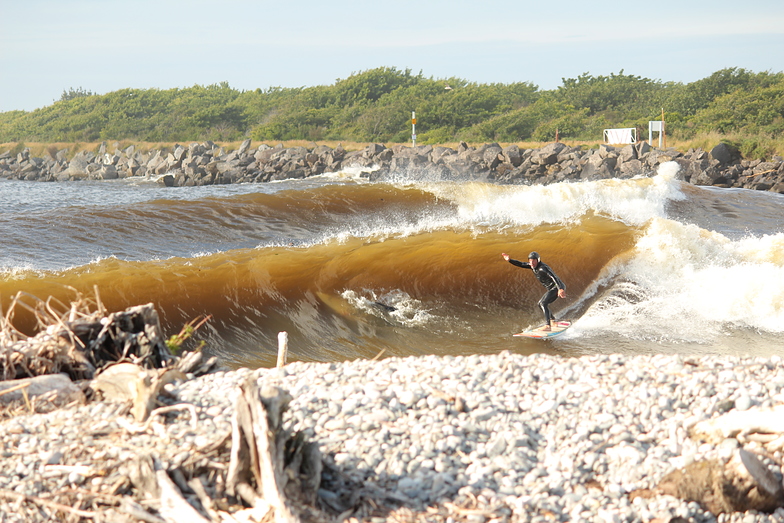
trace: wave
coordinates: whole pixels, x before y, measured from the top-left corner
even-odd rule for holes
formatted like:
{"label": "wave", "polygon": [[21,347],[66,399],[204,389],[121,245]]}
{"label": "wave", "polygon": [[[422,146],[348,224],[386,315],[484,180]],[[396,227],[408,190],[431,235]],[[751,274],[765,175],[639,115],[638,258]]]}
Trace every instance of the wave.
{"label": "wave", "polygon": [[[676,164],[665,164],[656,177],[536,186],[501,186],[479,183],[416,183],[388,184],[329,178],[262,188],[231,188],[235,193],[161,198],[156,190],[148,200],[104,205],[56,205],[23,215],[0,215],[0,229],[12,240],[1,261],[6,268],[0,275],[0,304],[7,310],[10,297],[21,291],[42,298],[52,296],[66,304],[78,292],[90,296],[96,287],[107,310],[118,310],[150,301],[156,305],[166,332],[174,332],[197,315],[213,316],[201,333],[211,350],[230,364],[254,366],[274,365],[278,331],[289,331],[290,351],[294,359],[327,361],[379,355],[463,354],[503,350],[532,351],[663,350],[687,346],[692,350],[732,351],[734,345],[770,350],[784,349],[778,336],[784,328],[784,236],[775,229],[782,201],[744,192],[723,200],[716,192],[678,182]],[[541,320],[536,302],[544,291],[530,273],[502,261],[501,251],[522,259],[535,249],[567,284],[568,298],[555,303],[556,314],[578,320],[557,344],[511,340],[510,334]],[[27,333],[35,329],[35,321],[19,309],[13,321]],[[16,243],[26,221],[30,237]]]}

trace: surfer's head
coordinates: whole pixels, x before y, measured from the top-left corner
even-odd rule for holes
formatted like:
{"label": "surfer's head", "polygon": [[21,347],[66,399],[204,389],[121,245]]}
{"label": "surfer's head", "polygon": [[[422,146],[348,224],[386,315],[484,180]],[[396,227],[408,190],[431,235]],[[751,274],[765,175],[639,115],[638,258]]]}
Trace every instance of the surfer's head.
{"label": "surfer's head", "polygon": [[531,266],[535,268],[538,264],[540,260],[540,256],[536,251],[532,251],[528,256],[528,260],[531,265]]}

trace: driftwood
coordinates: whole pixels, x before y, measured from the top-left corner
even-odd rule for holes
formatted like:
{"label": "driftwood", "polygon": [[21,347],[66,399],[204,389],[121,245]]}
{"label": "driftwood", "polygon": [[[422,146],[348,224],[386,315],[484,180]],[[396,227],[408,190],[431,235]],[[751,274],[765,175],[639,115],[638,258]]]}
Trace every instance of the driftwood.
{"label": "driftwood", "polygon": [[[291,398],[285,391],[269,387],[260,392],[254,380],[249,380],[238,389],[231,431],[202,448],[189,450],[191,457],[175,466],[150,454],[107,470],[71,469],[85,477],[96,475],[104,477],[100,493],[72,487],[51,500],[0,491],[0,507],[4,499],[81,518],[121,522],[144,521],[153,523],[196,522],[264,522],[332,521],[318,506],[317,493],[321,484],[322,464],[319,446],[306,442],[301,434],[290,434],[283,426],[283,415]],[[205,359],[201,351],[174,355],[198,325],[188,324],[181,333],[164,342],[157,314],[150,304],[107,315],[100,303],[94,311],[82,300],[59,314],[51,302],[37,301],[34,307],[17,300],[14,304],[34,311],[41,325],[40,332],[30,338],[12,328],[10,311],[0,322],[0,370],[7,377],[21,378],[0,384],[0,407],[5,400],[25,402],[30,413],[32,403],[49,395],[52,404],[96,398],[128,404],[135,420],[131,422],[118,409],[115,422],[123,430],[137,434],[153,429],[159,434],[168,414],[180,411],[189,415],[192,431],[199,433],[199,406],[183,403],[158,406],[168,383],[211,371],[216,358]],[[81,510],[81,495],[88,495],[95,510]],[[79,386],[71,380],[84,380]]]}
{"label": "driftwood", "polygon": [[134,363],[120,363],[108,367],[91,382],[91,388],[97,392],[107,401],[132,402],[131,411],[136,421],[141,422],[145,421],[156,405],[157,399],[166,384],[178,380],[186,380],[185,374],[176,369],[145,369]]}
{"label": "driftwood", "polygon": [[77,386],[65,374],[53,374],[31,378],[0,382],[0,404],[4,405],[24,399],[31,399],[43,397],[57,407],[74,402],[84,402],[85,396],[81,389]]}
{"label": "driftwood", "polygon": [[[253,379],[249,379],[237,390],[230,442],[228,438],[211,449],[204,449],[204,453],[219,452],[211,459],[229,461],[217,483],[224,488],[209,484],[207,476],[199,475],[198,469],[190,469],[184,465],[172,470],[164,470],[159,460],[153,455],[142,456],[128,465],[128,477],[136,492],[136,498],[158,513],[146,512],[136,500],[118,507],[129,515],[146,521],[185,522],[271,522],[328,521],[333,520],[317,508],[316,494],[321,484],[322,462],[318,446],[305,442],[301,435],[292,435],[283,427],[282,417],[291,398],[288,393],[275,387],[265,387],[261,392]],[[231,500],[242,501],[251,508],[244,507]],[[219,508],[233,506],[231,511]]]}
{"label": "driftwood", "polygon": [[[282,417],[291,399],[288,393],[275,387],[265,387],[260,393],[254,380],[249,379],[243,385],[235,403],[235,411],[232,420],[232,441],[231,456],[226,482],[228,493],[240,496],[252,507],[271,514],[276,522],[291,522],[298,521],[287,502],[287,493],[292,496],[299,495],[307,504],[313,504],[321,479],[321,456],[316,445],[303,443],[302,438],[292,437],[282,429]],[[290,457],[286,462],[285,453]]]}
{"label": "driftwood", "polygon": [[[75,401],[85,401],[85,396],[74,382],[93,379],[90,389],[109,401],[126,401],[130,404],[137,422],[143,422],[157,405],[157,399],[165,384],[175,379],[186,379],[186,375],[200,375],[210,372],[216,365],[216,357],[205,359],[201,351],[182,352],[182,345],[209,317],[186,324],[180,333],[165,340],[162,334],[158,315],[152,304],[131,307],[126,310],[109,314],[101,303],[96,289],[94,302],[79,296],[68,308],[52,299],[44,301],[23,293],[17,294],[6,314],[0,317],[0,379],[9,380],[0,382],[0,414],[6,416],[27,412],[42,412]],[[38,323],[39,331],[33,336],[27,336],[16,329],[12,322],[17,307],[33,313]]]}
{"label": "driftwood", "polygon": [[743,411],[733,410],[721,416],[700,422],[694,425],[691,430],[691,436],[696,439],[719,442],[729,437],[745,438],[752,434],[784,435],[784,405],[779,405],[769,408],[754,408]]}
{"label": "driftwood", "polygon": [[754,408],[742,411],[734,410],[717,417],[697,423],[690,429],[690,437],[698,440],[719,443],[729,438],[736,438],[741,445],[749,444],[748,448],[740,447],[730,460],[701,460],[667,474],[653,491],[635,491],[630,497],[640,496],[647,497],[659,494],[667,494],[689,501],[696,501],[715,515],[752,510],[771,513],[784,505],[784,486],[758,455],[769,457],[784,448],[784,405],[778,405],[771,408]]}
{"label": "driftwood", "polygon": [[695,462],[682,469],[673,472],[664,477],[657,487],[655,494],[671,495],[687,501],[697,502],[714,515],[752,510],[769,513],[784,505],[784,491],[781,484],[767,467],[752,453],[740,448],[732,459],[725,463],[719,460],[703,460]]}
{"label": "driftwood", "polygon": [[24,414],[49,412],[53,410],[72,405],[86,403],[86,396],[81,386],[71,381],[66,374],[54,374],[0,382],[0,418],[6,418]]}
{"label": "driftwood", "polygon": [[[171,363],[175,358],[168,348],[162,335],[157,312],[152,304],[131,307],[124,311],[107,314],[97,297],[98,306],[92,311],[92,302],[79,297],[67,308],[51,299],[44,301],[20,292],[14,299],[8,312],[0,318],[0,378],[6,380],[65,372],[73,380],[92,379],[99,370],[108,364],[121,361],[130,361],[147,368],[159,368]],[[16,306],[26,309],[34,314],[41,330],[33,337],[24,335],[13,326],[12,320]],[[32,306],[24,300],[33,300]]]}

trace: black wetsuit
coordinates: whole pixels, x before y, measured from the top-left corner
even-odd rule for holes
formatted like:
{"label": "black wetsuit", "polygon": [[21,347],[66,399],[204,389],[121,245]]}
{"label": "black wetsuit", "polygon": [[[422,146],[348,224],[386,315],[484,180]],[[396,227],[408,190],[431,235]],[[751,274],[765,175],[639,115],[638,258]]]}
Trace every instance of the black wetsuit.
{"label": "black wetsuit", "polygon": [[540,261],[535,269],[529,263],[509,258],[509,263],[522,268],[532,269],[536,277],[547,290],[547,291],[538,303],[544,314],[547,326],[554,318],[549,309],[549,305],[557,299],[559,289],[565,289],[565,285],[561,281],[548,265]]}

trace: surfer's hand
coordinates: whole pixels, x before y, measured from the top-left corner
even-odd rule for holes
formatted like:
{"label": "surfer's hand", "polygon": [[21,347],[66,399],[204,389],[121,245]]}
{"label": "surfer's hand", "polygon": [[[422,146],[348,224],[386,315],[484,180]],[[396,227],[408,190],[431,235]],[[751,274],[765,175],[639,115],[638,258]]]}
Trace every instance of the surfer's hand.
{"label": "surfer's hand", "polygon": [[565,298],[566,296],[566,294],[565,289],[559,289],[558,292],[558,297],[561,298]]}
{"label": "surfer's hand", "polygon": [[506,253],[502,253],[502,257],[507,261],[509,261],[510,256]]}

